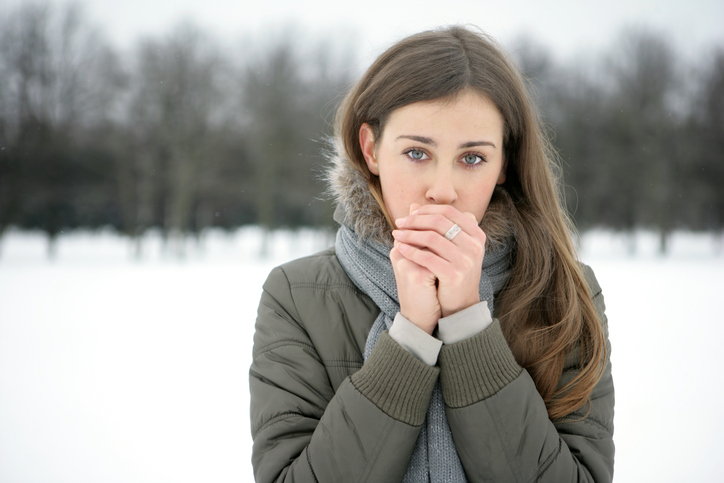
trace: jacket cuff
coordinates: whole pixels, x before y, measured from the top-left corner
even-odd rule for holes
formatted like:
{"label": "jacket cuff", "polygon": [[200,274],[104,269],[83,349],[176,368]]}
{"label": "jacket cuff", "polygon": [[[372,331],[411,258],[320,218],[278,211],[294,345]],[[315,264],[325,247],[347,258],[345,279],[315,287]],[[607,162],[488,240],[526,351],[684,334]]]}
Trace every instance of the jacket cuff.
{"label": "jacket cuff", "polygon": [[487,328],[492,322],[492,318],[487,303],[483,301],[469,307],[446,317],[439,319],[437,336],[441,339],[444,344],[453,344],[469,338]]}
{"label": "jacket cuff", "polygon": [[445,403],[452,408],[466,407],[488,398],[496,393],[519,376],[522,370],[516,361],[503,335],[498,319],[494,319],[489,327],[472,337],[451,345],[443,345],[439,359],[441,370],[441,384]]}
{"label": "jacket cuff", "polygon": [[421,425],[424,421],[433,389],[440,372],[440,368],[429,366],[400,346],[384,330],[368,359],[360,370],[351,376],[351,381],[355,388],[359,391],[386,414],[399,421],[415,426]]}
{"label": "jacket cuff", "polygon": [[430,366],[435,366],[436,364],[443,341],[432,336],[411,322],[398,312],[395,317],[392,325],[389,330],[390,337],[402,347]]}

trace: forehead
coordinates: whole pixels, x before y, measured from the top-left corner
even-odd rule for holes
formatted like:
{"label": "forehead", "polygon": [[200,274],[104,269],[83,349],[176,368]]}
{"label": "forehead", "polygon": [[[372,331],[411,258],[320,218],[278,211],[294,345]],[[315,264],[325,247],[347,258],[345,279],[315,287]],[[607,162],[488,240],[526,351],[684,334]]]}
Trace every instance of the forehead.
{"label": "forehead", "polygon": [[502,139],[503,129],[503,118],[496,106],[487,96],[472,90],[466,90],[454,96],[447,98],[409,104],[392,111],[385,124],[382,138],[388,138],[388,134],[398,135],[403,134],[423,135],[432,137],[436,135],[463,137],[475,135],[485,135]]}

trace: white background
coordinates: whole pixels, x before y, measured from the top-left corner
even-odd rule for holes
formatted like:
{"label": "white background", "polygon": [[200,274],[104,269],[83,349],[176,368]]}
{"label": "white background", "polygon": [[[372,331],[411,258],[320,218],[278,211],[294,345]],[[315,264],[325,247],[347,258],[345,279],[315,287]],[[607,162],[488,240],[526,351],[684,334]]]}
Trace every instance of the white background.
{"label": "white background", "polygon": [[[144,259],[133,260],[128,242],[109,234],[74,234],[61,237],[56,262],[46,261],[44,240],[39,235],[12,233],[2,242],[0,262],[0,483],[139,483],[230,482],[251,481],[248,374],[256,309],[263,281],[273,265],[327,246],[330,235],[311,232],[275,234],[271,259],[259,260],[260,234],[251,227],[231,235],[210,233],[201,251],[191,244],[185,261],[162,255],[158,239],[147,237]],[[637,257],[627,256],[625,238],[598,232],[584,238],[583,259],[593,267],[604,292],[609,320],[616,396],[616,482],[710,482],[721,481],[724,422],[721,413],[724,394],[718,360],[724,335],[721,312],[721,294],[724,278],[724,252],[710,237],[678,234],[672,240],[672,253],[663,258],[655,254],[656,237],[639,233]]]}

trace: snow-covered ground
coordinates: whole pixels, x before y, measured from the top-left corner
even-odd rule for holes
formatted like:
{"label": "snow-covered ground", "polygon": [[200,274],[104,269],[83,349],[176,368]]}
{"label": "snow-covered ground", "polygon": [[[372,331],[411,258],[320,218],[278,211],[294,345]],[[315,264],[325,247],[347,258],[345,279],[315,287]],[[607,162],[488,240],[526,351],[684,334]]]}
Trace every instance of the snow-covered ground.
{"label": "snow-covered ground", "polygon": [[[257,302],[263,281],[273,265],[326,247],[332,240],[329,232],[272,233],[268,257],[260,258],[262,234],[254,227],[227,234],[215,232],[184,247],[185,259],[165,254],[157,236],[144,239],[141,259],[133,258],[134,246],[111,233],[61,235],[55,261],[47,261],[45,240],[38,234],[12,232],[0,242],[0,483],[194,482],[211,481],[216,483],[251,481],[247,378]],[[722,378],[715,361],[724,333],[718,302],[724,285],[724,254],[711,237],[682,233],[674,235],[668,256],[656,255],[657,237],[643,232],[637,236],[637,256],[628,254],[629,239],[601,231],[583,237],[582,258],[593,267],[604,290],[611,334],[616,392],[616,482],[721,482],[724,426]]]}

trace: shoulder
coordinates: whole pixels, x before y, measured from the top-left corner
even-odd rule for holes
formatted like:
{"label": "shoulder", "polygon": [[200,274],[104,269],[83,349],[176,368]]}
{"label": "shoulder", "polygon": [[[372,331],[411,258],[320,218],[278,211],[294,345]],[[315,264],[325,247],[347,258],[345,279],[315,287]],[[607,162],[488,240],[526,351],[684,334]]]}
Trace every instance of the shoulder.
{"label": "shoulder", "polygon": [[[334,249],[329,249],[318,253],[283,264],[273,269],[264,285],[256,322],[255,353],[276,345],[303,344],[318,354],[322,361],[361,361],[361,355],[370,328],[380,310],[368,296],[359,290],[349,278],[336,257]],[[339,382],[349,374],[343,371],[338,378]]]}
{"label": "shoulder", "polygon": [[329,248],[321,252],[291,261],[276,267],[271,273],[264,286],[265,290],[271,285],[281,284],[297,288],[306,286],[312,288],[328,289],[333,288],[359,291],[349,278],[336,257],[334,248]]}
{"label": "shoulder", "polygon": [[347,275],[336,256],[334,248],[330,248],[321,252],[288,262],[274,268],[270,273],[263,287],[262,304],[273,301],[299,322],[313,319],[330,310],[337,311],[342,310],[346,307],[357,307],[362,301],[362,305],[371,305],[368,297],[357,288]]}
{"label": "shoulder", "polygon": [[588,290],[599,318],[607,334],[608,323],[605,314],[605,304],[602,289],[591,267],[581,263],[580,266],[586,282]]}
{"label": "shoulder", "polygon": [[588,289],[592,298],[594,298],[601,294],[602,290],[592,268],[586,264],[580,263],[581,270],[587,283]]}

